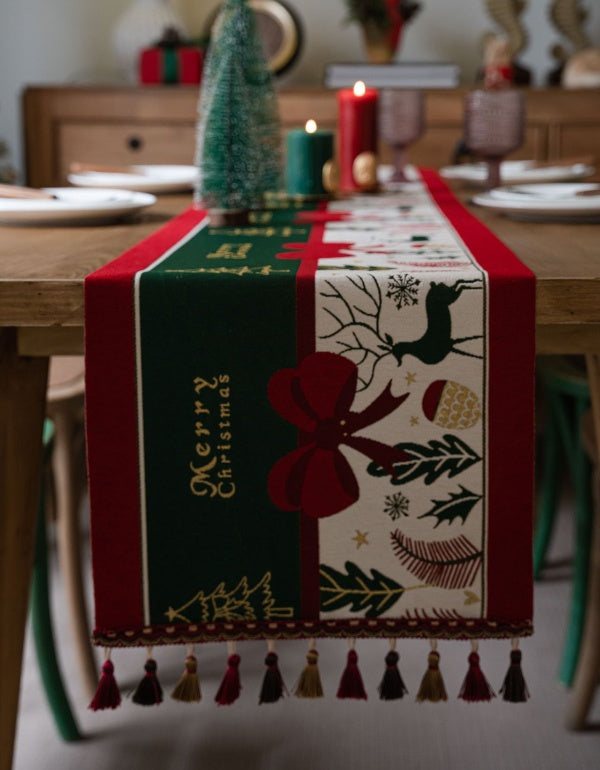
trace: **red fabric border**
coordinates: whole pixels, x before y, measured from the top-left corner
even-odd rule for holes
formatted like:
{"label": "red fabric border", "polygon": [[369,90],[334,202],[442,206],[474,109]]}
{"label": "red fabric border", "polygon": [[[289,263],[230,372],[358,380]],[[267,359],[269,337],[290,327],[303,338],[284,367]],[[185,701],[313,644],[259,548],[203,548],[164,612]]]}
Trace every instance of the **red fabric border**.
{"label": "red fabric border", "polygon": [[531,539],[513,535],[523,527],[522,516],[528,517],[527,525],[533,529],[533,515],[534,423],[533,418],[535,350],[535,276],[493,233],[461,204],[434,170],[421,169],[421,174],[433,198],[482,267],[490,275],[489,310],[489,396],[488,428],[493,440],[489,445],[488,468],[489,501],[487,583],[488,602],[484,614],[501,622],[518,618],[531,618],[533,614],[532,591],[523,590],[523,586],[533,586]]}
{"label": "red fabric border", "polygon": [[[144,624],[139,517],[122,514],[139,511],[139,496],[133,275],[157,259],[204,219],[205,211],[189,209],[120,256],[86,277],[84,288],[85,310],[85,376],[86,402],[95,406],[86,410],[88,471],[90,495],[93,572],[103,578],[94,581],[96,625],[103,626],[107,617],[116,625]],[[109,378],[105,372],[103,362],[109,358],[114,364]]]}

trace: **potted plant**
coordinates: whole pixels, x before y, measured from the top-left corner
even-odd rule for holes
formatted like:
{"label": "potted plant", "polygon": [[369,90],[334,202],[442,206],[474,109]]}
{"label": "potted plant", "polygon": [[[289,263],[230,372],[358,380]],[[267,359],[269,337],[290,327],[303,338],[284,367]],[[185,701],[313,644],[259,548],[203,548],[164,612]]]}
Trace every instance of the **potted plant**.
{"label": "potted plant", "polygon": [[400,42],[403,26],[421,9],[421,3],[410,0],[346,0],[348,14],[345,21],[359,24],[361,28],[368,58],[373,63],[381,63],[389,61],[393,58]]}

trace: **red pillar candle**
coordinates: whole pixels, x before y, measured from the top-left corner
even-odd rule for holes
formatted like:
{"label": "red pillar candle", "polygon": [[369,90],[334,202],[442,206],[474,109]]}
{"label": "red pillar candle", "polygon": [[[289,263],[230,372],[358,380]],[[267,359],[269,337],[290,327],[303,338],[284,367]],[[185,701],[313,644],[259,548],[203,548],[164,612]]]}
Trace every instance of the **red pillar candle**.
{"label": "red pillar candle", "polygon": [[364,84],[360,81],[355,84],[353,89],[342,89],[337,94],[338,104],[339,153],[340,175],[340,189],[349,193],[360,189],[353,175],[353,165],[356,157],[363,152],[371,152],[377,155],[377,112],[378,94],[376,90],[365,88]]}

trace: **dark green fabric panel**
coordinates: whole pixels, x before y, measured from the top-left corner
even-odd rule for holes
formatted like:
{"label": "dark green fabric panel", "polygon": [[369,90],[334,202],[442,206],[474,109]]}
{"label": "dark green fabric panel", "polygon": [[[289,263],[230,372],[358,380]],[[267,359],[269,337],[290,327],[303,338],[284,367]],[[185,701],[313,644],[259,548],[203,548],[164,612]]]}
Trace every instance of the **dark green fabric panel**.
{"label": "dark green fabric panel", "polygon": [[[306,241],[309,229],[294,227],[294,233],[270,226],[202,231],[140,280],[144,438],[151,623],[238,619],[269,618],[277,607],[291,608],[298,617],[300,604],[300,562],[298,514],[279,511],[272,506],[267,491],[267,476],[274,462],[297,445],[296,429],[274,413],[268,401],[266,387],[276,369],[296,366],[296,324],[295,277],[298,261],[275,259],[287,241]],[[178,612],[166,617],[169,607]]]}

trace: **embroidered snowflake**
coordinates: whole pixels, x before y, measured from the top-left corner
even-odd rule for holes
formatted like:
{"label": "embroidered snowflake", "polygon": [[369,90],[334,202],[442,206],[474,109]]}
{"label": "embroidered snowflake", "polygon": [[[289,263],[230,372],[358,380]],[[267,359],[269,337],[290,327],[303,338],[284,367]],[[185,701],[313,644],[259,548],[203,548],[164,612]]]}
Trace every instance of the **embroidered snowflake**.
{"label": "embroidered snowflake", "polygon": [[405,306],[413,305],[417,304],[418,287],[421,281],[410,274],[400,274],[390,277],[388,284],[388,290],[386,296],[394,301],[398,310]]}
{"label": "embroidered snowflake", "polygon": [[399,492],[385,497],[384,512],[388,514],[392,520],[396,520],[401,516],[408,516],[409,514],[408,510],[409,500],[401,493]]}

